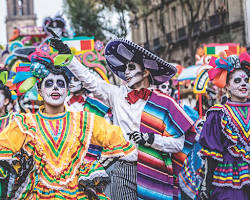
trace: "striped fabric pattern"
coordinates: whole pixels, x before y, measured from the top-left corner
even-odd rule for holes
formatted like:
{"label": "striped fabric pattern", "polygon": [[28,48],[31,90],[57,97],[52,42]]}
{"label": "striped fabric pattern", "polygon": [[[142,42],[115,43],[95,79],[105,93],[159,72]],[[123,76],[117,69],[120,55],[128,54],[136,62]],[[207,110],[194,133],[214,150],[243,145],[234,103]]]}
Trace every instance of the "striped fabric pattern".
{"label": "striped fabric pattern", "polygon": [[79,172],[79,176],[78,180],[92,180],[97,177],[108,177],[105,170],[101,164],[97,161],[91,161],[93,162],[86,163],[85,162],[81,168],[80,168]]}
{"label": "striped fabric pattern", "polygon": [[[223,135],[231,142],[227,149],[231,156],[235,158],[231,163],[224,161],[223,156],[220,161],[214,172],[213,181],[214,185],[222,187],[226,186],[238,189],[242,188],[244,185],[248,185],[250,181],[250,154],[249,150],[250,130],[250,103],[243,103],[245,104],[228,102],[224,105],[216,105],[209,109],[210,112],[221,111],[225,114],[221,120],[222,130]],[[212,156],[212,158],[216,159],[215,155],[211,154],[207,155],[205,153],[210,151],[203,148],[202,154],[206,156]],[[221,155],[226,155],[224,151]]]}
{"label": "striped fabric pattern", "polygon": [[111,193],[111,199],[114,200],[135,200],[137,199],[137,195],[136,190],[137,190],[136,179],[136,166],[135,164],[123,162],[124,161],[120,160],[114,164],[114,168],[111,173],[110,178],[111,176],[111,189],[110,187]]}
{"label": "striped fabric pattern", "polygon": [[189,132],[188,130],[192,129],[193,122],[179,105],[170,97],[155,90],[151,95],[146,105],[142,114],[141,121],[140,131],[144,133],[153,133],[168,137],[179,137],[184,134],[186,135],[185,143],[182,152],[177,153],[173,153],[171,157],[166,153],[161,152],[148,147],[139,146],[138,162],[137,166],[138,166],[137,182],[138,186],[138,198],[146,200],[155,199],[181,199],[180,192],[178,185],[178,175],[182,165],[193,145],[195,135],[195,130]]}
{"label": "striped fabric pattern", "polygon": [[[17,115],[15,119],[20,128],[31,136],[36,139],[29,142],[24,146],[24,150],[33,156],[36,170],[30,173],[29,179],[24,184],[23,189],[17,193],[18,197],[27,198],[32,197],[36,199],[87,199],[86,195],[78,189],[78,176],[76,176],[80,169],[85,167],[82,162],[89,144],[89,139],[91,135],[92,131],[91,125],[94,119],[90,113],[84,112],[74,113],[68,112],[51,117],[39,112],[37,114],[31,115]],[[30,195],[29,191],[36,191]]]}
{"label": "striped fabric pattern", "polygon": [[0,134],[4,128],[7,127],[8,123],[9,125],[9,122],[11,119],[13,115],[10,113],[6,114],[5,116],[1,117],[0,118]]}
{"label": "striped fabric pattern", "polygon": [[92,98],[88,97],[87,96],[86,101],[84,105],[84,110],[87,111],[88,111],[102,117],[104,117],[107,112],[109,111],[109,107],[108,107],[102,103],[97,99]]}
{"label": "striped fabric pattern", "polygon": [[[87,96],[84,106],[84,111],[87,111],[95,114],[96,115],[103,117],[106,115],[109,110],[109,107],[108,107],[102,103],[97,99],[92,98],[88,97]],[[90,144],[88,150],[87,155],[86,153],[85,160],[86,162],[90,162],[99,159],[100,156],[103,148],[97,145]]]}

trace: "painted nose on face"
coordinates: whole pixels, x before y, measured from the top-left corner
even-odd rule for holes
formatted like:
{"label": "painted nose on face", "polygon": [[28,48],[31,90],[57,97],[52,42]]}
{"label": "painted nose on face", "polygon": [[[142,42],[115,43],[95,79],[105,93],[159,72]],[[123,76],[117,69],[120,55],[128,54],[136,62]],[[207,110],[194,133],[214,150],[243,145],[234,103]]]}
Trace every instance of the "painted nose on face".
{"label": "painted nose on face", "polygon": [[54,86],[53,90],[58,91],[59,90],[57,86],[58,85],[54,85]]}
{"label": "painted nose on face", "polygon": [[245,87],[247,86],[245,82],[240,86]]}
{"label": "painted nose on face", "polygon": [[128,72],[128,68],[126,68],[125,73],[125,75],[128,75],[129,71]]}

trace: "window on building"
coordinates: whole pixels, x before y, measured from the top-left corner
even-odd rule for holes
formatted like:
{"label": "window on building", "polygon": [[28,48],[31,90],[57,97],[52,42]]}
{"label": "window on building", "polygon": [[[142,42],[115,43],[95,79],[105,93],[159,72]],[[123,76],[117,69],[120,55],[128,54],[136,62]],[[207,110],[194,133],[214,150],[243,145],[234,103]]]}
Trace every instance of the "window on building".
{"label": "window on building", "polygon": [[17,4],[18,2],[18,15],[22,15],[20,16],[24,15],[24,7],[23,0],[18,0]]}
{"label": "window on building", "polygon": [[17,9],[16,5],[17,7],[16,0],[13,0],[13,5],[12,3],[13,7],[13,14],[14,16],[17,15]]}
{"label": "window on building", "polygon": [[31,4],[30,0],[26,0],[27,4],[26,2],[27,8],[27,15],[30,15],[31,14],[30,7],[30,2]]}
{"label": "window on building", "polygon": [[176,7],[172,7],[171,10],[171,19],[172,23],[171,26],[173,30],[176,30],[177,17],[176,14]]}

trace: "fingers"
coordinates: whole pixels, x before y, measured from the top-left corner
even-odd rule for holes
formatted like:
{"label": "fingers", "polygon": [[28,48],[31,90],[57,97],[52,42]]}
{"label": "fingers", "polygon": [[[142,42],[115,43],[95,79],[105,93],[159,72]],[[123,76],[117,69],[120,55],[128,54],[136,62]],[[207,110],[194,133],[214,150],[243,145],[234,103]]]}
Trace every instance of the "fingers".
{"label": "fingers", "polygon": [[141,133],[137,131],[133,131],[135,132],[129,133],[128,132],[129,138],[130,141],[131,139],[134,140],[136,140],[134,139],[140,137]]}
{"label": "fingers", "polygon": [[141,132],[136,131],[131,133],[127,133],[129,136],[129,140],[133,140],[135,143],[140,144],[145,144],[146,142],[146,140],[144,140],[143,135]]}
{"label": "fingers", "polygon": [[136,143],[138,143],[142,140],[144,139],[140,136],[142,135],[135,135],[133,139]]}

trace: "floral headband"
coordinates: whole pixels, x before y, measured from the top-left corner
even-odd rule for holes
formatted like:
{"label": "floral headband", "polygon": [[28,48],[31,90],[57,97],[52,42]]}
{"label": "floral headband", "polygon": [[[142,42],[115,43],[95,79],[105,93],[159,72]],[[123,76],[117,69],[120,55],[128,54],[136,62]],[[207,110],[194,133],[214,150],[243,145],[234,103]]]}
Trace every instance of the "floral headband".
{"label": "floral headband", "polygon": [[209,65],[213,67],[213,68],[208,71],[209,79],[213,81],[213,84],[219,87],[220,88],[224,88],[226,84],[226,81],[228,73],[229,73],[236,69],[242,68],[243,66],[249,69],[250,63],[250,56],[246,51],[244,54],[243,52],[240,56],[234,55],[230,55],[226,58],[220,57],[221,58],[212,57],[210,60]]}
{"label": "floral headband", "polygon": [[17,95],[20,96],[28,91],[32,88],[33,88],[37,81],[41,81],[44,78],[48,76],[50,72],[48,69],[53,67],[56,66],[64,66],[71,62],[73,55],[59,55],[54,58],[54,59],[47,53],[37,48],[33,53],[28,56],[30,63],[20,63],[18,67],[16,69],[17,73],[15,78],[13,82],[17,85],[16,86]]}

